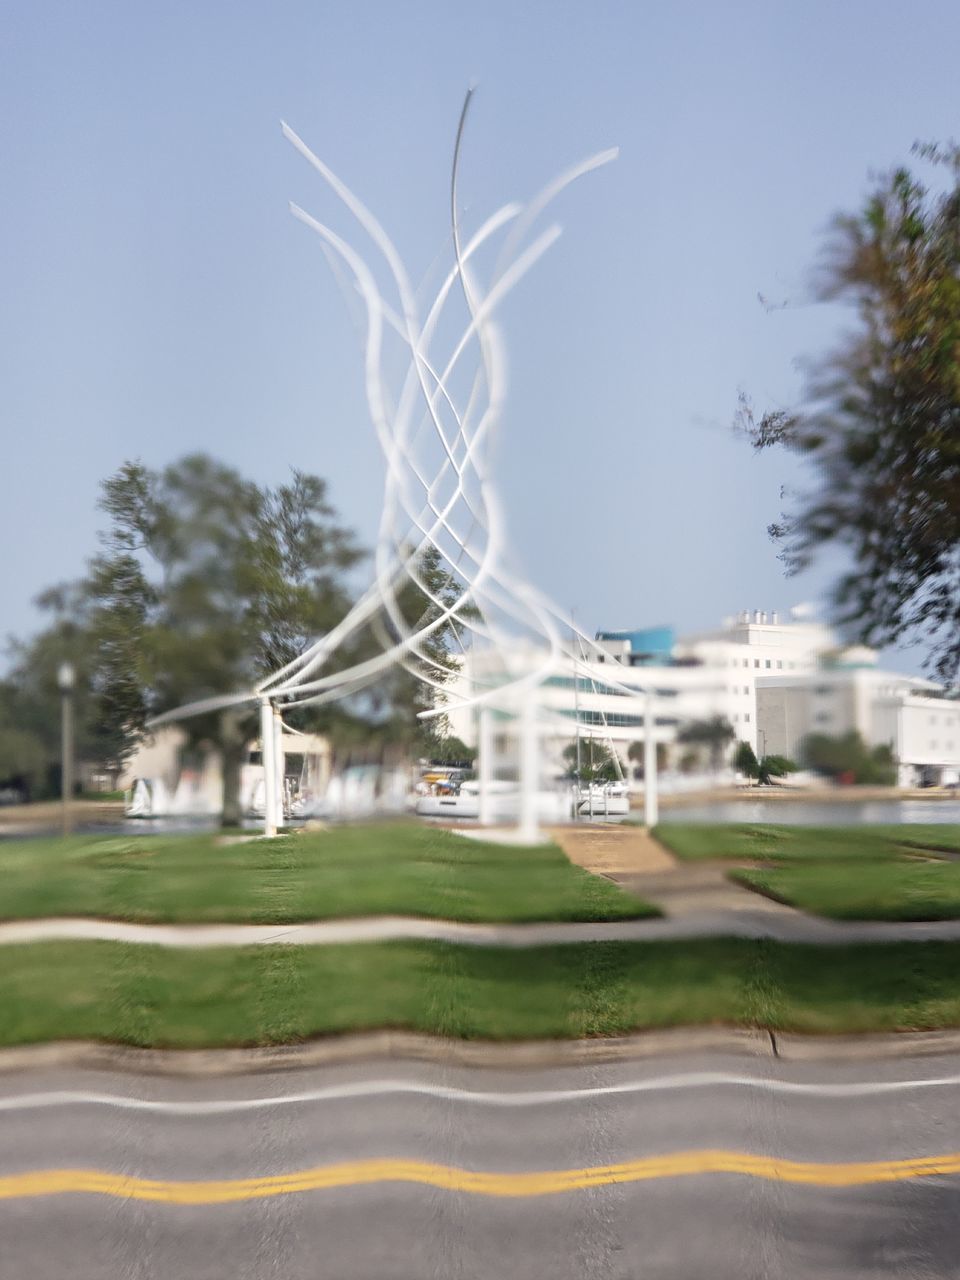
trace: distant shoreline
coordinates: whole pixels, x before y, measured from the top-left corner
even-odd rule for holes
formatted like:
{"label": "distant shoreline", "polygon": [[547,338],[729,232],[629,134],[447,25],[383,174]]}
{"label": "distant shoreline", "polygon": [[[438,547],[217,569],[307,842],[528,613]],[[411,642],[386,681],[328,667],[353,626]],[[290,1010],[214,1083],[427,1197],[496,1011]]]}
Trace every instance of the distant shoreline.
{"label": "distant shoreline", "polygon": [[[659,803],[663,809],[727,801],[786,800],[813,803],[851,803],[871,801],[955,801],[960,797],[960,793],[943,788],[903,789],[893,787],[859,786],[797,788],[755,785],[747,787],[713,788],[701,791],[671,794],[661,793]],[[633,797],[635,807],[642,808],[642,794]]]}
{"label": "distant shoreline", "polygon": [[[45,828],[55,833],[59,828],[62,810],[61,801],[54,800],[33,803],[0,806],[0,834],[14,834],[21,830],[31,832]],[[124,815],[124,800],[111,800],[105,801],[84,798],[73,800],[70,809],[73,823],[110,822]]]}

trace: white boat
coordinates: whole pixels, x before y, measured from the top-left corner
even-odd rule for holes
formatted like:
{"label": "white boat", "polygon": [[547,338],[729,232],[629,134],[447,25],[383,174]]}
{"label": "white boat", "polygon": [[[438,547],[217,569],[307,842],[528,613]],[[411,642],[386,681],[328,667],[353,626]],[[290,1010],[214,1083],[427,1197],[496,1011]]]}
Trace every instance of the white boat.
{"label": "white boat", "polygon": [[[414,809],[419,816],[458,819],[478,819],[480,815],[479,782],[473,780],[462,784],[456,793],[420,796]],[[496,781],[490,783],[490,817],[493,822],[512,822],[519,820],[521,803],[520,792],[516,783]],[[541,790],[536,797],[538,822],[563,822],[570,820],[572,808],[570,792],[561,790]]]}
{"label": "white boat", "polygon": [[625,783],[615,782],[613,783],[597,784],[581,787],[580,798],[577,807],[577,813],[581,816],[591,816],[599,818],[627,816],[630,811],[630,797]]}

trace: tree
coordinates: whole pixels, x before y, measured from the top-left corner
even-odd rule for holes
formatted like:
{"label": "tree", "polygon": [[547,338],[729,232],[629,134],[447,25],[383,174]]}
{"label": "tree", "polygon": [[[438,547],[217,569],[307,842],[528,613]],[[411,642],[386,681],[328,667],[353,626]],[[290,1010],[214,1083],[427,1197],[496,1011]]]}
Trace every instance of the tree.
{"label": "tree", "polygon": [[857,308],[858,328],[823,360],[801,411],[755,414],[742,396],[739,417],[757,449],[783,444],[811,461],[818,483],[796,498],[796,508],[770,527],[790,573],[806,567],[821,549],[835,546],[847,549],[852,566],[834,585],[836,617],[863,643],[923,642],[930,666],[947,684],[956,682],[960,668],[960,147],[918,146],[915,153],[939,166],[947,181],[932,191],[902,166],[878,183],[860,214],[838,216],[818,293],[822,300],[852,302]]}
{"label": "tree", "polygon": [[7,759],[10,775],[24,777],[19,789],[36,799],[60,794],[61,698],[57,678],[58,667],[68,660],[77,671],[73,700],[74,743],[78,760],[97,764],[104,772],[116,774],[122,765],[123,736],[101,720],[92,678],[101,654],[96,640],[84,623],[85,603],[78,589],[62,587],[45,592],[37,602],[53,618],[47,627],[29,641],[12,641],[9,647],[10,671],[0,686],[0,730],[8,733]]}
{"label": "tree", "polygon": [[0,788],[9,788],[18,793],[25,800],[32,799],[43,790],[48,759],[42,741],[33,733],[13,728],[0,728]]}
{"label": "tree", "polygon": [[429,756],[431,763],[435,765],[456,766],[467,768],[472,767],[477,755],[476,750],[467,746],[458,738],[452,735],[435,738],[431,746]]}
{"label": "tree", "polygon": [[[600,739],[592,737],[580,739],[579,748],[580,757],[579,780],[586,783],[594,782],[617,781],[619,776],[617,765],[610,747]],[[563,749],[563,757],[567,764],[570,776],[577,777],[577,762],[578,746],[575,740]]]}
{"label": "tree", "polygon": [[798,771],[796,763],[786,757],[777,754],[763,755],[759,763],[758,772],[758,780],[760,785],[770,785],[773,778],[784,777],[789,773]]}
{"label": "tree", "polygon": [[726,718],[716,714],[711,719],[704,721],[692,721],[682,727],[677,736],[678,742],[689,745],[702,746],[707,749],[711,766],[715,772],[722,764],[725,748],[735,737],[735,730]]}
{"label": "tree", "polygon": [[[363,555],[327,500],[324,480],[294,470],[291,480],[275,489],[259,487],[206,455],[192,455],[157,472],[130,461],[104,483],[101,506],[109,518],[101,549],[80,589],[83,625],[97,647],[92,679],[98,723],[118,736],[126,753],[142,738],[147,718],[192,701],[244,689],[302,651],[310,639],[331,629],[351,603],[343,576]],[[219,748],[223,763],[225,824],[239,820],[239,770],[246,740],[257,732],[256,709],[236,707],[182,721],[193,742],[208,742]]]}
{"label": "tree", "polygon": [[833,779],[861,784],[892,785],[896,782],[896,767],[891,748],[885,744],[869,749],[858,732],[853,730],[838,737],[821,734],[809,734],[801,745],[803,761],[811,769]]}
{"label": "tree", "polygon": [[757,778],[759,773],[759,763],[751,744],[745,741],[739,741],[733,760],[735,770],[749,778]]}
{"label": "tree", "polygon": [[[628,760],[636,766],[634,772],[636,777],[641,779],[644,775],[645,747],[643,740],[630,742],[627,753]],[[665,743],[656,743],[656,767],[658,774],[666,768],[667,758],[667,748]]]}
{"label": "tree", "polygon": [[[420,720],[420,713],[434,708],[444,698],[442,686],[457,670],[457,660],[453,653],[457,623],[450,619],[430,633],[418,646],[421,657],[412,653],[385,675],[371,691],[368,708],[374,734],[419,755],[432,757],[448,734],[448,722],[443,715]],[[463,593],[463,585],[444,568],[438,549],[428,545],[415,560],[412,573],[396,591],[396,608],[408,633],[416,632],[439,619],[443,610],[456,606]],[[394,618],[381,610],[365,640],[361,656],[370,656],[400,642],[404,637]],[[460,606],[458,617],[476,617],[475,606]],[[421,673],[428,676],[430,683],[421,679]]]}

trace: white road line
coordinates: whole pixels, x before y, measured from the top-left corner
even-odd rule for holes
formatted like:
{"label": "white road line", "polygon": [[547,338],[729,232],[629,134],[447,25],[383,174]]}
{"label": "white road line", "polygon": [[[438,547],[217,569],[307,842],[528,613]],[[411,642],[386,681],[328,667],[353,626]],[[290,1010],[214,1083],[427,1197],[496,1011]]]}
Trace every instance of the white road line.
{"label": "white road line", "polygon": [[0,1113],[80,1105],[90,1105],[179,1116],[226,1114],[297,1105],[405,1095],[484,1106],[509,1108],[584,1101],[595,1098],[716,1087],[746,1088],[777,1094],[840,1099],[900,1093],[915,1089],[960,1087],[960,1075],[908,1080],[835,1084],[793,1082],[722,1073],[700,1072],[579,1089],[504,1092],[478,1091],[414,1082],[389,1080],[337,1085],[299,1093],[260,1098],[195,1101],[150,1100],[116,1095],[77,1091],[49,1091],[0,1098]]}

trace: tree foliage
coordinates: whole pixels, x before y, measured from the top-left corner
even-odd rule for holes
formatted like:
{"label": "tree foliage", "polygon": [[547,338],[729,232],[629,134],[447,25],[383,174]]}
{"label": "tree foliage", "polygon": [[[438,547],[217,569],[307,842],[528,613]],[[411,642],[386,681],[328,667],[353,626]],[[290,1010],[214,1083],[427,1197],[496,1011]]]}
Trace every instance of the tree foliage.
{"label": "tree foliage", "polygon": [[571,777],[579,776],[580,782],[608,782],[617,781],[620,775],[610,747],[600,739],[592,737],[585,737],[580,740],[579,746],[580,764],[578,776],[577,771],[578,744],[575,739],[563,749],[563,757],[568,766],[568,772]]}
{"label": "tree foliage", "polygon": [[858,326],[821,364],[801,411],[756,414],[741,396],[740,420],[758,449],[784,444],[815,464],[816,485],[796,499],[796,508],[770,527],[790,572],[805,568],[822,548],[833,545],[847,549],[852,566],[834,585],[836,617],[863,642],[878,645],[921,640],[937,675],[953,684],[960,668],[960,148],[915,147],[947,179],[938,189],[929,188],[904,166],[880,180],[859,214],[837,216],[819,290],[821,299],[855,304]]}
{"label": "tree foliage", "polygon": [[893,785],[896,781],[896,766],[890,747],[884,744],[870,749],[856,730],[837,737],[821,734],[809,734],[802,743],[802,757],[805,764],[814,771],[836,780],[860,784]]}
{"label": "tree foliage", "polygon": [[777,754],[763,755],[759,762],[757,775],[760,785],[770,785],[773,779],[783,777],[790,773],[797,771],[798,767],[795,762],[787,757]]}
{"label": "tree foliage", "polygon": [[734,754],[733,763],[735,770],[749,778],[757,778],[759,773],[759,763],[753,748],[749,742],[740,741]]}
{"label": "tree foliage", "polygon": [[725,750],[735,737],[735,730],[728,720],[720,715],[716,715],[705,721],[693,720],[682,726],[677,735],[677,741],[683,744],[707,748],[711,767],[716,770],[721,766]]}
{"label": "tree foliage", "polygon": [[[645,761],[645,745],[643,740],[635,740],[629,744],[627,752],[628,760],[637,766],[635,770],[635,776],[641,779],[644,775]],[[656,768],[658,773],[663,771],[666,767],[668,755],[666,743],[656,743]]]}
{"label": "tree foliage", "polygon": [[[205,454],[194,454],[157,471],[128,461],[103,483],[100,506],[106,517],[98,552],[81,582],[47,591],[39,602],[54,616],[51,625],[30,643],[16,647],[10,681],[0,692],[0,727],[33,733],[44,746],[48,773],[59,757],[58,663],[68,658],[79,672],[75,700],[78,757],[119,767],[143,738],[149,718],[208,697],[245,691],[297,656],[340,621],[353,603],[347,575],[364,554],[329,502],[324,480],[297,470],[279,487],[260,486]],[[419,648],[371,688],[335,704],[285,711],[290,724],[327,733],[341,755],[376,759],[390,749],[425,755],[445,735],[444,719],[419,720],[417,713],[432,707],[455,663],[450,651],[454,627],[443,614],[463,590],[442,568],[439,554],[431,549],[420,556],[396,591],[396,615],[384,611],[329,659],[325,674],[382,652],[417,627],[440,622]],[[248,705],[182,720],[192,745],[216,746],[223,756],[226,823],[238,818],[239,767],[246,741],[259,733],[257,709]],[[32,777],[37,773],[36,754],[25,740],[10,740],[18,749]],[[439,691],[425,685],[418,676],[428,670]]]}

